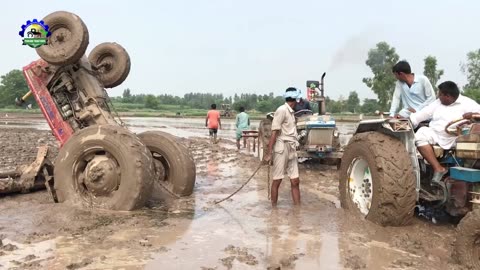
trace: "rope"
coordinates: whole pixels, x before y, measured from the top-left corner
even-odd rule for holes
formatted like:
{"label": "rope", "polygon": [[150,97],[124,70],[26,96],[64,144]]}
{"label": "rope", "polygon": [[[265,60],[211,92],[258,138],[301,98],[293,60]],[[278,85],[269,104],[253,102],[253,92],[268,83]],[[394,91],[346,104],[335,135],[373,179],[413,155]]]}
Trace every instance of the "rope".
{"label": "rope", "polygon": [[264,164],[260,164],[253,173],[247,180],[247,181],[242,184],[238,189],[227,197],[219,201],[215,201],[214,204],[218,204],[230,198],[240,191],[256,174],[263,165]]}
{"label": "rope", "polygon": [[162,187],[166,192],[172,196],[177,199],[178,199],[182,198],[178,195],[174,193],[167,187],[162,184],[161,181],[157,181],[160,187]]}

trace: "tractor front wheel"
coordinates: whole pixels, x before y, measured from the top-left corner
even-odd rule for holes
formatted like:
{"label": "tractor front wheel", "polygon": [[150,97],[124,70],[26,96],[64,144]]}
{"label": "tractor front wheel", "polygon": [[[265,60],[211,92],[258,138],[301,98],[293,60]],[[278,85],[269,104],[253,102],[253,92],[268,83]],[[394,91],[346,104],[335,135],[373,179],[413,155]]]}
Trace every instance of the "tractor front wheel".
{"label": "tractor front wheel", "polygon": [[75,63],[84,55],[89,43],[89,34],[86,26],[80,17],[72,13],[64,11],[57,11],[46,16],[43,20],[45,24],[49,26],[48,30],[51,34],[48,38],[48,44],[42,46],[36,49],[38,55],[47,62],[53,65],[67,65]]}
{"label": "tractor front wheel", "polygon": [[129,73],[131,64],[129,55],[125,49],[120,44],[107,42],[98,45],[92,50],[88,57],[89,61],[93,67],[97,70],[99,79],[106,88],[112,88],[121,84],[127,77]]}

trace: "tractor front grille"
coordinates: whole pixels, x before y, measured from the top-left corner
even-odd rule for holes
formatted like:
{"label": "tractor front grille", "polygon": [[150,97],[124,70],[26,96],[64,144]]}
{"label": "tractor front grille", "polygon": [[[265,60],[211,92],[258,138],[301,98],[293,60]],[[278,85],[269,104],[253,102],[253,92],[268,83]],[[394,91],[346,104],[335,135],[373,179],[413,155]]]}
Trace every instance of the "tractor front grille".
{"label": "tractor front grille", "polygon": [[313,129],[310,129],[308,133],[307,145],[332,145],[334,133],[334,129],[328,128],[329,129],[321,128],[317,128]]}

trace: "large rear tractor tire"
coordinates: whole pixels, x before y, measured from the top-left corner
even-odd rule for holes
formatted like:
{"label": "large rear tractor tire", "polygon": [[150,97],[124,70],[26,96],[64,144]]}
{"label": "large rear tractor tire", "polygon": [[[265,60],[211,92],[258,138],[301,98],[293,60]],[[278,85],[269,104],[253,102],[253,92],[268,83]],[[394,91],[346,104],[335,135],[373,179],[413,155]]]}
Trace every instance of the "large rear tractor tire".
{"label": "large rear tractor tire", "polygon": [[52,34],[48,38],[48,44],[42,46],[36,49],[39,56],[47,62],[53,65],[67,65],[75,63],[84,55],[89,43],[89,35],[87,27],[81,19],[76,15],[72,13],[64,11],[57,11],[46,16],[43,20],[44,22],[49,27],[48,31]]}
{"label": "large rear tractor tire", "polygon": [[112,88],[121,84],[127,77],[129,73],[131,65],[130,58],[127,52],[123,47],[116,43],[111,43],[107,42],[98,45],[92,50],[88,57],[90,63],[98,72],[98,76],[105,88]]}
{"label": "large rear tractor tire", "polygon": [[342,207],[370,221],[383,226],[400,226],[408,224],[413,216],[416,199],[416,182],[412,164],[405,147],[400,141],[393,137],[377,132],[367,132],[354,135],[345,149],[341,164],[339,175],[340,181],[339,186],[341,203]]}
{"label": "large rear tractor tire", "polygon": [[186,147],[178,143],[173,135],[158,131],[149,131],[138,134],[138,136],[151,152],[153,156],[157,173],[156,184],[160,184],[169,191],[179,196],[188,196],[193,193],[196,177],[196,167],[193,158]]}
{"label": "large rear tractor tire", "polygon": [[460,264],[464,265],[468,267],[468,269],[480,269],[480,209],[477,209],[470,212],[462,219],[457,227],[457,237],[454,246],[454,250],[455,256]]}
{"label": "large rear tractor tire", "polygon": [[54,170],[55,188],[59,202],[70,201],[75,204],[79,204],[85,207],[91,207],[116,210],[132,210],[142,207],[150,197],[155,174],[154,163],[150,151],[134,134],[119,126],[105,125],[95,125],[83,129],[74,134],[59,151]]}
{"label": "large rear tractor tire", "polygon": [[267,155],[268,151],[268,146],[271,135],[271,127],[272,121],[269,119],[264,119],[259,124],[259,126],[258,131],[259,129],[258,138],[258,150],[257,155],[260,161],[262,161],[265,155]]}

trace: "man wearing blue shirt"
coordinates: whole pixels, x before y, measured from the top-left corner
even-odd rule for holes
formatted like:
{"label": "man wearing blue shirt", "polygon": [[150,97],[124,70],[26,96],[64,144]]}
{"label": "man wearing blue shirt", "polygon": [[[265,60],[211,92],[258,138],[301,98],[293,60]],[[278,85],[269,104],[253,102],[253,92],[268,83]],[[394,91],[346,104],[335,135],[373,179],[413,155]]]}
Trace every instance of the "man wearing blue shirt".
{"label": "man wearing blue shirt", "polygon": [[[430,82],[426,76],[411,73],[411,68],[408,62],[404,61],[399,61],[392,69],[392,71],[397,80],[396,85],[391,104],[390,111],[390,117],[402,117],[406,118],[410,116],[410,114],[419,111],[436,100],[436,95]],[[401,100],[403,108],[397,113],[400,103]]]}

